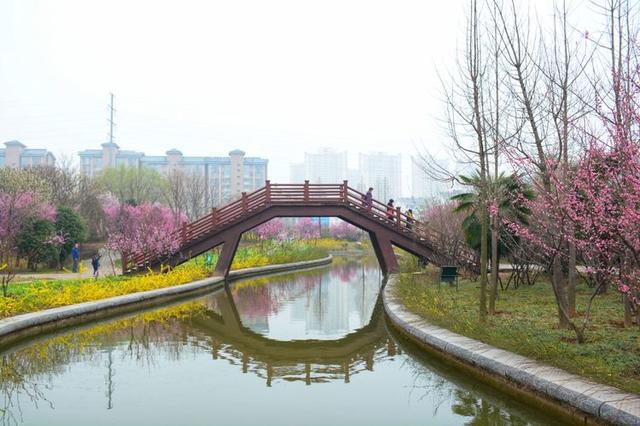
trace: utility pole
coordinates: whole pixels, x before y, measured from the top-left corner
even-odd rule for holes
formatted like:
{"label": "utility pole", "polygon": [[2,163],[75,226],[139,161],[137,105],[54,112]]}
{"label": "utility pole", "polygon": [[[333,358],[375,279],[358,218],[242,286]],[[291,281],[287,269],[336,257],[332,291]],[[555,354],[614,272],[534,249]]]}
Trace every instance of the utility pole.
{"label": "utility pole", "polygon": [[114,94],[110,92],[110,103],[109,107],[110,117],[108,121],[109,121],[110,126],[109,139],[109,143],[113,143],[114,135],[113,136],[114,124]]}

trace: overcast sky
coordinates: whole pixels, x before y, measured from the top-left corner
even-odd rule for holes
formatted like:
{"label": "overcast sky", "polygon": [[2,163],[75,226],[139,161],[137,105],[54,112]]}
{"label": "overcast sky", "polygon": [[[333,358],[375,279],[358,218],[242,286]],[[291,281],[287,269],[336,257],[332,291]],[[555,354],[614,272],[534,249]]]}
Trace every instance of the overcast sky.
{"label": "overcast sky", "polygon": [[436,72],[452,66],[464,19],[464,0],[434,1],[348,1],[276,1],[48,0],[0,0],[0,142],[16,138],[32,148],[45,147],[57,154],[75,155],[78,150],[97,147],[108,139],[107,108],[109,91],[116,95],[116,142],[122,147],[159,155],[171,148],[181,149],[185,155],[223,155],[235,148],[270,159],[269,174],[274,181],[288,181],[289,163],[302,161],[304,153],[324,146],[349,150],[354,161],[356,152],[381,151],[405,154],[405,178],[408,185],[408,156],[418,148],[446,141],[442,123],[441,85]]}

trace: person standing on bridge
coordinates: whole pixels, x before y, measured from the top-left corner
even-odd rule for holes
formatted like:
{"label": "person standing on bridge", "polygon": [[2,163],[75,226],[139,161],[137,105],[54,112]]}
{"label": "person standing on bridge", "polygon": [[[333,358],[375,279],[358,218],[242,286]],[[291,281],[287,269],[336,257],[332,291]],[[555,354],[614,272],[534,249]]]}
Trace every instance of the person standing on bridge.
{"label": "person standing on bridge", "polygon": [[414,221],[415,221],[414,216],[412,209],[408,209],[406,213],[406,220],[407,222],[406,227],[408,230],[412,230]]}
{"label": "person standing on bridge", "polygon": [[368,211],[372,210],[373,194],[372,195],[373,189],[374,188],[370,187],[369,188],[365,195],[364,193],[363,200],[363,207]]}
{"label": "person standing on bridge", "polygon": [[387,204],[386,215],[387,215],[387,219],[393,222],[394,218],[394,200],[392,199],[390,199]]}

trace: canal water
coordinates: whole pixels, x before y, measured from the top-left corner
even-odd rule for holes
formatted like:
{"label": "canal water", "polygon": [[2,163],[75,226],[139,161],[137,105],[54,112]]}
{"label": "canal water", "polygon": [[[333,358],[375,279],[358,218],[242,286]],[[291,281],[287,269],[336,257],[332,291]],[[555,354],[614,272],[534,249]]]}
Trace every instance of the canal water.
{"label": "canal water", "polygon": [[4,350],[0,355],[0,425],[425,425],[492,425],[561,424],[558,420],[495,389],[469,378],[449,366],[425,354],[389,330],[380,300],[381,276],[375,262],[337,259],[332,266],[308,271],[241,281],[205,296],[128,316],[95,323],[34,339]]}

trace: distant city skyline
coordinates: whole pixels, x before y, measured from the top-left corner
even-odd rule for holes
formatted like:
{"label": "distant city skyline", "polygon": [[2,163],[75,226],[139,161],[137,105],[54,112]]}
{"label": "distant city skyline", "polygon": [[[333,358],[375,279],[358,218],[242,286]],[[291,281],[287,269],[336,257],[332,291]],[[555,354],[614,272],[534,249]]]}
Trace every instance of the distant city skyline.
{"label": "distant city skyline", "polygon": [[[28,146],[48,148],[58,158],[73,156],[84,147],[109,142],[109,93],[114,93],[114,142],[157,156],[173,148],[192,153],[225,153],[238,147],[259,157],[270,158],[270,177],[275,181],[289,180],[290,164],[304,162],[304,152],[323,146],[351,152],[396,152],[402,155],[402,188],[411,187],[411,156],[428,149],[436,157],[447,157],[451,142],[445,122],[442,79],[455,68],[455,52],[464,42],[464,2],[397,2],[326,1],[311,10],[307,3],[287,0],[234,2],[188,0],[163,2],[111,0],[38,2],[29,0],[5,0],[0,5],[0,141],[18,140]],[[597,27],[602,18],[584,0],[572,5],[585,30]],[[547,21],[552,11],[550,2],[536,2],[540,19]],[[357,156],[348,156],[348,168],[357,168]]]}
{"label": "distant city skyline", "polygon": [[[83,174],[93,176],[105,167],[126,166],[140,166],[152,168],[162,172],[175,168],[190,172],[201,172],[218,188],[215,192],[220,199],[213,201],[217,204],[238,194],[242,191],[251,191],[261,186],[268,177],[274,182],[291,183],[300,183],[307,179],[314,183],[338,183],[346,179],[352,187],[364,191],[370,186],[375,188],[378,199],[399,198],[433,199],[445,197],[452,189],[449,184],[436,181],[423,172],[420,158],[412,156],[408,167],[401,154],[384,152],[353,153],[346,150],[338,151],[328,147],[321,147],[313,152],[304,152],[305,161],[298,163],[290,163],[288,177],[279,181],[274,179],[267,170],[268,158],[244,157],[244,151],[237,149],[230,151],[228,156],[213,153],[193,152],[191,156],[184,156],[181,150],[173,148],[160,155],[149,154],[135,149],[121,149],[117,143],[106,143],[100,145],[101,149],[84,149],[71,156],[65,156],[65,161],[72,160]],[[29,147],[17,140],[3,142],[6,148],[0,148],[0,166],[25,167],[55,163],[55,156],[47,149]],[[239,153],[242,178],[232,179],[231,172],[224,172],[224,167],[233,168],[233,152]],[[357,165],[349,161],[350,156],[357,158]],[[448,159],[437,160],[446,167]],[[247,163],[247,177],[243,167]]]}
{"label": "distant city skyline", "polygon": [[[337,150],[327,147],[321,147],[311,152],[305,152],[304,161],[297,163],[291,163],[288,181],[294,183],[308,180],[312,183],[338,183],[345,179],[349,181],[350,186],[364,192],[370,187],[373,187],[377,198],[386,200],[390,198],[438,198],[451,189],[445,183],[436,181],[425,174],[420,165],[420,160],[415,157],[411,157],[411,164],[404,162],[401,154],[388,152],[350,152],[346,150]],[[358,161],[356,166],[348,158],[356,156]],[[447,160],[442,160],[442,164],[447,164]]]}

